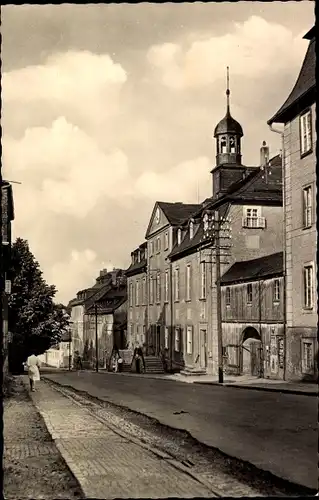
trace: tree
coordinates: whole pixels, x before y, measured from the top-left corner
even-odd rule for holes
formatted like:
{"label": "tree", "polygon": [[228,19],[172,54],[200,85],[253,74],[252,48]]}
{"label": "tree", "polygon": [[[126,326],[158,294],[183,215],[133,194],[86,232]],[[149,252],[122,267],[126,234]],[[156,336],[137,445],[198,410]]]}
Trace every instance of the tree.
{"label": "tree", "polygon": [[63,304],[54,304],[53,299],[56,293],[55,286],[47,284],[42,275],[39,264],[31,252],[27,241],[22,239],[18,238],[12,247],[10,276],[12,281],[12,288],[9,300],[9,328],[13,335],[11,347],[11,366],[16,364],[20,365],[30,353],[41,354],[53,345],[58,343],[68,327],[68,317],[65,313]]}

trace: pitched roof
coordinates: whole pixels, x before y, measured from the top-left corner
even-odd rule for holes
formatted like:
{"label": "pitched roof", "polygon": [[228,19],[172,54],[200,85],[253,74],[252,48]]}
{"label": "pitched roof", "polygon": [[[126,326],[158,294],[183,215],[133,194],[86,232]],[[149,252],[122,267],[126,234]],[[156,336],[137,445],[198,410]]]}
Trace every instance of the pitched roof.
{"label": "pitched roof", "polygon": [[[267,122],[270,125],[275,122],[280,123],[286,123],[293,114],[293,109],[296,104],[307,95],[316,88],[315,68],[316,62],[316,55],[315,47],[316,43],[314,30],[310,30],[309,33],[312,37],[310,42],[297,80],[290,94],[284,103],[274,116]],[[314,101],[315,99],[315,93],[314,95]]]}
{"label": "pitched roof", "polygon": [[164,213],[171,225],[179,225],[186,221],[190,216],[200,208],[201,204],[186,204],[179,202],[174,203],[164,202],[158,202],[159,206]]}
{"label": "pitched roof", "polygon": [[231,266],[221,278],[221,284],[224,285],[247,281],[251,281],[282,274],[283,272],[283,252],[280,252],[251,260],[237,262]]}
{"label": "pitched roof", "polygon": [[[87,307],[86,312],[88,314],[93,314],[94,310],[94,304],[98,302],[98,314],[110,314],[114,312],[121,305],[126,302],[127,298],[127,291],[126,287],[122,286],[119,288],[113,286],[100,297]],[[109,300],[110,304],[107,303]]]}
{"label": "pitched roof", "polygon": [[[231,185],[229,191],[224,195],[217,199],[212,198],[206,199],[192,215],[194,218],[199,217],[201,218],[202,214],[205,209],[214,210],[218,209],[220,217],[225,217],[228,209],[229,203],[253,203],[270,204],[278,206],[282,206],[282,186],[281,182],[282,170],[282,161],[280,155],[277,155],[268,162],[267,169],[267,177],[264,169],[256,167],[250,167],[248,170],[248,175],[243,179]],[[201,219],[198,228],[192,239],[190,239],[188,230],[179,246],[176,243],[168,257],[173,260],[193,251],[203,244],[203,222]]]}
{"label": "pitched roof", "polygon": [[131,276],[142,273],[143,272],[146,270],[147,263],[146,259],[144,259],[139,262],[133,263],[132,263],[129,267],[125,272],[126,276]]}

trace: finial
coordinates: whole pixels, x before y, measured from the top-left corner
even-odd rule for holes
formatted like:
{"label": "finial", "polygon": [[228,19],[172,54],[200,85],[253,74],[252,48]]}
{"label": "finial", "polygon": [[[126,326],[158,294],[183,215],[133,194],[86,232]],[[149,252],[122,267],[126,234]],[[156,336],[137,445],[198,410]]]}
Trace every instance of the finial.
{"label": "finial", "polygon": [[229,83],[229,68],[227,65],[227,87],[226,91],[227,101],[227,113],[231,112],[230,111],[230,107],[229,98],[230,94]]}

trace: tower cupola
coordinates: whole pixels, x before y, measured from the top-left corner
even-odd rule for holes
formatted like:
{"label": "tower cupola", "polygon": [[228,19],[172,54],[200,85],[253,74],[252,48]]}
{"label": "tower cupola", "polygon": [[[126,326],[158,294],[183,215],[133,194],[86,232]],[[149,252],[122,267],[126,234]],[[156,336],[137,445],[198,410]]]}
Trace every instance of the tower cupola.
{"label": "tower cupola", "polygon": [[223,165],[241,165],[241,138],[243,135],[243,131],[241,125],[230,115],[230,100],[229,77],[229,69],[227,66],[227,88],[226,92],[227,104],[226,115],[217,125],[214,131],[214,136],[216,139],[216,167]]}

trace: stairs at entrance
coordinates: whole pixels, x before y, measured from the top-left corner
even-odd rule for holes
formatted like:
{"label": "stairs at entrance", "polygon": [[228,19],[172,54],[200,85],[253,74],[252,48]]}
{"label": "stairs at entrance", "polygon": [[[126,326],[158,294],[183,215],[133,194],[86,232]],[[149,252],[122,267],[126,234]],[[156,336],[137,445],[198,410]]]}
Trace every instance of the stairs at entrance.
{"label": "stairs at entrance", "polygon": [[163,364],[160,358],[156,356],[146,356],[144,357],[145,365],[145,372],[148,373],[161,374],[165,373],[164,371]]}

